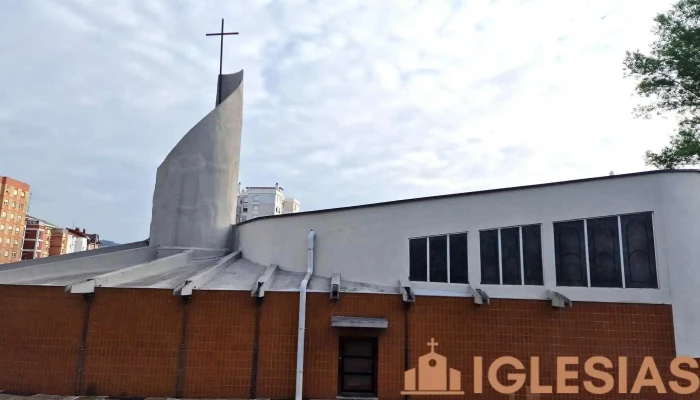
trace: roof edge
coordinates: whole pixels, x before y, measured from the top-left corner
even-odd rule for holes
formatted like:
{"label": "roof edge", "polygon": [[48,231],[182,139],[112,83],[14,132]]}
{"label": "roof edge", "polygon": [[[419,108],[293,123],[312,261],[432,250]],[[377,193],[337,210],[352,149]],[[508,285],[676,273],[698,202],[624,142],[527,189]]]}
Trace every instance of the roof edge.
{"label": "roof edge", "polygon": [[385,206],[429,200],[434,200],[475,195],[479,195],[504,192],[548,187],[552,186],[572,184],[641,176],[661,174],[700,173],[700,169],[667,169],[663,170],[645,171],[618,175],[595,177],[578,179],[537,184],[475,191],[454,193],[432,196],[395,200],[357,205],[307,211],[295,213],[263,216],[237,223],[236,226],[246,225],[261,220],[276,218],[289,218],[299,216],[358,209]]}

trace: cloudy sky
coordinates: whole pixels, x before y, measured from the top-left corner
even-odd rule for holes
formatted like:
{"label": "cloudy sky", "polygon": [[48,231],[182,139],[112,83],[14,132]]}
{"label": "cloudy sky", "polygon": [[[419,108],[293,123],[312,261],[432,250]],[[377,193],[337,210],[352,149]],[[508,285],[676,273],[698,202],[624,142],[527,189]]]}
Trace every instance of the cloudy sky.
{"label": "cloudy sky", "polygon": [[245,69],[243,150],[240,180],[247,186],[279,184],[307,210],[605,175],[644,171],[643,152],[665,145],[673,127],[673,120],[634,120],[631,111],[637,100],[632,94],[634,82],[623,79],[622,62],[625,50],[646,49],[651,40],[652,17],[672,4],[666,0],[582,0],[356,1],[350,0],[220,1],[0,0],[0,173],[31,184],[30,213],[59,225],[84,227],[108,239],[123,242],[147,238],[156,168],[173,145],[214,106],[219,42],[203,34],[219,30],[222,16],[228,28],[242,33],[225,40],[224,73]]}

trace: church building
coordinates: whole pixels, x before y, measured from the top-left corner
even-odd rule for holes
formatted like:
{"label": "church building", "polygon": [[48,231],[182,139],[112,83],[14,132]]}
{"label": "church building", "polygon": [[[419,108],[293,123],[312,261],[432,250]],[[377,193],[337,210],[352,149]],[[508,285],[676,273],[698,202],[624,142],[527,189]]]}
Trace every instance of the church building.
{"label": "church building", "polygon": [[[557,356],[579,357],[578,375],[583,376],[583,360],[598,355],[613,360],[612,375],[627,377],[627,394],[610,394],[611,398],[670,398],[647,386],[637,396],[629,393],[644,357],[653,357],[664,382],[673,379],[668,366],[676,356],[700,358],[700,245],[700,170],[658,171],[396,201],[341,208],[261,217],[236,224],[237,187],[242,135],[243,72],[221,75],[216,106],[183,137],[158,168],[149,239],[90,251],[0,265],[0,391],[73,396],[270,399],[405,398],[502,398],[484,377],[483,394],[476,394],[475,375],[486,372],[492,361],[508,355],[522,361],[528,369],[531,357],[539,357],[539,384],[556,386]],[[579,379],[580,394],[552,398],[601,399],[586,391]],[[503,384],[509,383],[505,366],[497,375]],[[620,369],[618,357],[627,357],[627,371]],[[474,366],[476,357],[483,361],[483,372]],[[526,386],[515,397],[525,398]]]}

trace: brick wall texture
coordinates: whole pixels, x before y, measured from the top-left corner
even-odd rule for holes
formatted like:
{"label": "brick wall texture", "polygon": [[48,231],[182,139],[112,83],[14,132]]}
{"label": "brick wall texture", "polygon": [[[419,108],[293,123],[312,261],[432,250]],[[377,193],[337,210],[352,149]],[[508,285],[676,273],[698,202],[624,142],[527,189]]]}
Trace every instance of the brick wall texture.
{"label": "brick wall texture", "polygon": [[[0,286],[0,389],[8,392],[133,397],[250,398],[253,380],[256,398],[290,399],[295,397],[298,293],[268,292],[260,304],[246,291],[197,291],[187,303],[170,290],[98,288],[88,305],[83,296],[65,293],[62,288],[29,286]],[[468,397],[488,399],[526,399],[524,389],[512,397],[492,391],[485,374],[490,362],[501,356],[513,356],[529,366],[530,356],[540,357],[540,384],[556,386],[556,356],[579,356],[579,382],[588,379],[583,372],[583,361],[592,356],[606,356],[616,363],[611,373],[617,374],[617,357],[629,357],[628,380],[630,389],[644,356],[653,356],[665,383],[672,379],[668,367],[675,354],[671,306],[597,303],[575,303],[572,309],[555,310],[545,301],[493,300],[490,306],[478,307],[468,298],[419,297],[409,310],[398,295],[342,293],[339,300],[330,301],[328,293],[312,293],[308,295],[304,376],[304,398],[335,399],[338,393],[339,336],[372,336],[378,339],[378,398],[383,399],[402,399],[406,344],[409,349],[409,368],[415,368],[419,357],[429,351],[427,344],[433,338],[439,343],[435,351],[447,357],[448,366],[462,372],[462,387]],[[331,329],[331,316],[387,317],[387,330]],[[579,395],[563,394],[543,395],[541,399],[657,399],[678,397],[670,391],[665,395],[648,388],[637,394],[592,395],[582,389]],[[484,395],[473,395],[474,357],[484,358]],[[258,337],[257,374],[253,376],[256,332]],[[499,372],[501,383],[508,383],[506,374],[515,371],[506,367]],[[462,398],[466,396],[434,396],[439,399]],[[86,339],[84,352],[80,351],[83,335]],[[681,398],[699,399],[698,393]],[[411,396],[427,400],[432,396]]]}

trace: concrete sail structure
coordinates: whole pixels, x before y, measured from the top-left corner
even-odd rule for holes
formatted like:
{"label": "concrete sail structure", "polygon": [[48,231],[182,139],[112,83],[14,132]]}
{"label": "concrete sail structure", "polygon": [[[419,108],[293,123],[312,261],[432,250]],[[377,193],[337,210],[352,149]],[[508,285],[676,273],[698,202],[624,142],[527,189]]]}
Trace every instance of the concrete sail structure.
{"label": "concrete sail structure", "polygon": [[153,207],[149,243],[162,249],[184,249],[226,251],[232,251],[238,178],[241,148],[243,71],[221,76],[221,103],[189,131],[172,150],[157,170],[157,177],[153,200]]}

